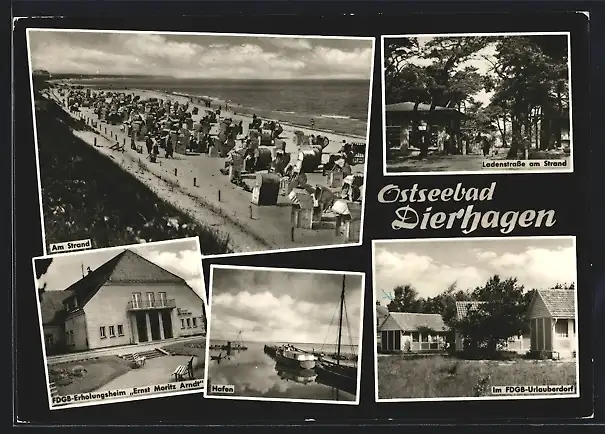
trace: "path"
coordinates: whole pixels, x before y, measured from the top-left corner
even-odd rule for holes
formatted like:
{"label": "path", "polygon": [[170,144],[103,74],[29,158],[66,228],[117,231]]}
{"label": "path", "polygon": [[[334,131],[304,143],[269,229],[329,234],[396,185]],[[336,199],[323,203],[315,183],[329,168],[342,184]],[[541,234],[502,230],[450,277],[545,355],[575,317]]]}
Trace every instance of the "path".
{"label": "path", "polygon": [[187,364],[190,358],[189,356],[164,356],[147,360],[144,366],[140,368],[131,370],[100,387],[95,392],[108,390],[125,389],[136,387],[144,387],[173,382],[174,378],[173,373],[176,367],[180,365]]}

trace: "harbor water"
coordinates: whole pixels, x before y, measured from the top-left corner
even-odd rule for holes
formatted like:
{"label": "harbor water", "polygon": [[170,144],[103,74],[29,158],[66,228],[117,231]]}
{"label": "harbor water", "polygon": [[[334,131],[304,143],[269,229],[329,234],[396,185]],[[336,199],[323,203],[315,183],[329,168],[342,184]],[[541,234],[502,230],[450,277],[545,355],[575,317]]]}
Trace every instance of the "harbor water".
{"label": "harbor water", "polygon": [[[263,351],[265,343],[250,342],[244,342],[245,350],[233,350],[229,356],[225,349],[211,349],[208,370],[208,393],[212,394],[212,385],[233,386],[235,390],[233,396],[247,397],[316,400],[355,401],[355,395],[354,390],[345,391],[337,385],[318,377],[314,369],[295,369],[278,363]],[[299,344],[293,343],[297,348],[307,351],[321,351],[327,354],[332,352],[334,346],[322,346],[322,344]],[[351,353],[356,352],[358,348],[351,348],[347,346],[340,351],[344,353]],[[217,341],[211,340],[210,345],[225,345],[227,341]],[[268,345],[279,345],[282,343],[266,343]]]}

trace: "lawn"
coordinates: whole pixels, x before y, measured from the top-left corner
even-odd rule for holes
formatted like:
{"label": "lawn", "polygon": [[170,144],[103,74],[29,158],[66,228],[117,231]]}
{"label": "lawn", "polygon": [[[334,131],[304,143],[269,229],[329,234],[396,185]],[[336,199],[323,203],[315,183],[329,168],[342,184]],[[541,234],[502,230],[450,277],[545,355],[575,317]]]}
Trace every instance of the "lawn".
{"label": "lawn", "polygon": [[116,356],[104,356],[82,361],[68,362],[53,364],[48,366],[49,376],[49,381],[54,382],[60,395],[69,395],[79,393],[87,393],[95,390],[127,372],[131,369],[130,363]]}
{"label": "lawn", "polygon": [[54,102],[38,97],[36,101],[36,115],[44,221],[47,244],[83,239],[91,239],[94,247],[99,248],[199,236],[201,250],[207,254],[229,253],[229,240],[213,228],[198,223],[189,216],[158,198],[152,191],[133,176],[115,165],[111,159],[102,155],[83,141],[72,134],[72,130],[90,129],[83,122],[75,120],[68,115]]}
{"label": "lawn", "polygon": [[195,356],[194,365],[194,374],[195,378],[204,378],[205,359],[206,343],[206,338],[203,337],[198,340],[194,340],[185,342],[179,342],[161,347],[162,349],[173,355],[190,356]]}
{"label": "lawn", "polygon": [[378,357],[378,389],[380,399],[405,398],[468,397],[490,396],[492,386],[521,385],[576,385],[576,366],[574,362],[541,361],[518,359],[514,361],[504,361],[462,360],[454,358],[439,356],[411,359],[398,355]]}

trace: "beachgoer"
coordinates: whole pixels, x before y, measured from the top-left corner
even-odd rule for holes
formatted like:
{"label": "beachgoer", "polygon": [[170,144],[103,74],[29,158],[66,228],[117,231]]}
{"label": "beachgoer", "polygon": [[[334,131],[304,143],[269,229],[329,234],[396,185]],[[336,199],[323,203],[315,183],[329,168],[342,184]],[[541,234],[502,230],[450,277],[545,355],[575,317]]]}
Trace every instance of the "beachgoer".
{"label": "beachgoer", "polygon": [[148,155],[151,154],[153,146],[153,140],[148,134],[146,137],[146,146],[148,154]]}
{"label": "beachgoer", "polygon": [[311,128],[315,128],[315,122],[313,118],[312,120],[311,118],[310,123]]}

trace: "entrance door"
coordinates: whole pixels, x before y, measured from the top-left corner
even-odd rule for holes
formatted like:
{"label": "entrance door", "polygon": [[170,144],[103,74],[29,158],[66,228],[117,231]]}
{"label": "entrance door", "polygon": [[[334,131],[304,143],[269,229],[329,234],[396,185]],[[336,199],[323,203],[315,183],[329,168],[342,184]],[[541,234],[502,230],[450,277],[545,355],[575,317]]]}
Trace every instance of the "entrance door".
{"label": "entrance door", "polygon": [[397,331],[392,331],[392,332],[394,336],[394,345],[393,350],[396,351],[401,351],[401,333],[398,329]]}
{"label": "entrance door", "polygon": [[172,320],[171,314],[170,311],[162,311],[161,313],[164,332],[164,336],[167,340],[168,339],[173,337]]}
{"label": "entrance door", "polygon": [[135,318],[137,329],[138,334],[139,342],[147,342],[148,340],[147,327],[146,320],[146,316],[144,312],[138,312],[135,314]]}
{"label": "entrance door", "polygon": [[154,340],[161,340],[160,328],[159,319],[159,313],[157,312],[149,312],[150,323],[151,333],[151,339]]}

